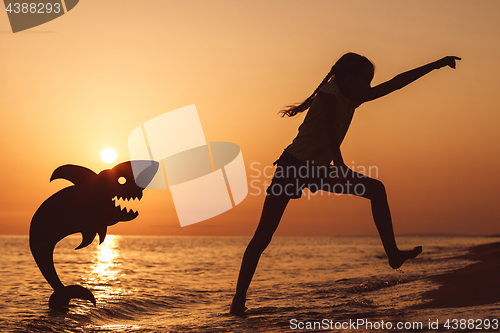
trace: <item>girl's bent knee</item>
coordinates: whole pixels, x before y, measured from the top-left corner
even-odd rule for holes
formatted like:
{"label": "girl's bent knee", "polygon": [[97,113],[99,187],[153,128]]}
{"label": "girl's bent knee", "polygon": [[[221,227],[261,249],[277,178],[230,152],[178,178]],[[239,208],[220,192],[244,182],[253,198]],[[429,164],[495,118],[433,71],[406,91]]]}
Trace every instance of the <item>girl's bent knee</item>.
{"label": "girl's bent knee", "polygon": [[386,191],[385,186],[381,181],[374,179],[373,180],[368,186],[366,196],[371,200],[375,199],[386,198]]}

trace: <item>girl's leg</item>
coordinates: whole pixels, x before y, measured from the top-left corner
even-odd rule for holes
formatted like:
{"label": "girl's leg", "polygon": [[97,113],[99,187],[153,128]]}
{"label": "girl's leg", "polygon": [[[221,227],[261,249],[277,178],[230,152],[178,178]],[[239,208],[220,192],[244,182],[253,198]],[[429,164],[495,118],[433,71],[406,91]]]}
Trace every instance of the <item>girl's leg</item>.
{"label": "girl's leg", "polygon": [[266,196],[259,224],[253,237],[248,245],[244,254],[240,270],[236,288],[236,292],[231,305],[230,313],[236,315],[243,315],[245,311],[246,294],[256,269],[260,256],[269,244],[275,231],[277,228],[284,211],[290,199],[268,195]]}
{"label": "girl's leg", "polygon": [[322,189],[335,193],[353,194],[367,198],[371,200],[372,215],[391,267],[397,269],[407,260],[415,257],[423,251],[420,246],[408,251],[403,251],[399,250],[396,244],[393,228],[392,220],[388,203],[385,187],[380,181],[349,170],[347,177],[329,178],[327,186]]}

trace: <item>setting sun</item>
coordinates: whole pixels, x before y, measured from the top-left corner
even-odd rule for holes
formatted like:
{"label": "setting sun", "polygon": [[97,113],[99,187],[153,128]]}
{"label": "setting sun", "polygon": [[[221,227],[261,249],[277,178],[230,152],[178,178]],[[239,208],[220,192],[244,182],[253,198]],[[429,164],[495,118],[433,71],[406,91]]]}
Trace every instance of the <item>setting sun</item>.
{"label": "setting sun", "polygon": [[104,150],[103,150],[101,154],[101,156],[102,160],[106,163],[111,163],[115,161],[117,156],[117,154],[114,149],[108,148]]}

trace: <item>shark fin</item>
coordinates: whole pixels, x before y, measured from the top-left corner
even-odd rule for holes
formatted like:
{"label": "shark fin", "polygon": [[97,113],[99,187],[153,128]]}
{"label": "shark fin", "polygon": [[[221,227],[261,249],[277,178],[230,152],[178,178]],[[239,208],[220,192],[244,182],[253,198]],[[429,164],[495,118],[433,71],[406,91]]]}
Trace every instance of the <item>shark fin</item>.
{"label": "shark fin", "polygon": [[96,178],[97,174],[93,171],[85,167],[76,165],[72,165],[68,164],[69,165],[63,165],[55,169],[49,181],[56,179],[65,179],[70,181],[76,185],[84,185]]}
{"label": "shark fin", "polygon": [[96,235],[96,232],[83,231],[81,232],[82,236],[82,240],[81,244],[75,249],[80,249],[85,247],[91,244],[93,241]]}
{"label": "shark fin", "polygon": [[81,286],[77,285],[71,285],[63,288],[54,292],[51,296],[49,300],[49,307],[56,310],[61,311],[67,310],[68,303],[72,298],[76,298],[91,301],[95,307],[96,305],[96,301],[91,291]]}
{"label": "shark fin", "polygon": [[102,244],[106,237],[107,231],[107,226],[103,226],[100,230],[97,231],[99,232],[97,232],[99,236],[99,244]]}

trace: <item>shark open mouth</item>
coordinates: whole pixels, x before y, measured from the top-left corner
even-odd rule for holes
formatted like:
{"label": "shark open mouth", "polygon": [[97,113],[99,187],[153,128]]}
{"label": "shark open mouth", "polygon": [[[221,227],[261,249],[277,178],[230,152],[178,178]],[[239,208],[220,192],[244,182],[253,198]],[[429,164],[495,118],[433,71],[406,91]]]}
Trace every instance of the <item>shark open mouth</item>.
{"label": "shark open mouth", "polygon": [[120,210],[121,213],[136,217],[138,214],[138,210],[139,202],[141,198],[139,197],[134,197],[126,198],[115,196],[112,200],[114,203],[115,209]]}

